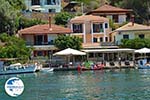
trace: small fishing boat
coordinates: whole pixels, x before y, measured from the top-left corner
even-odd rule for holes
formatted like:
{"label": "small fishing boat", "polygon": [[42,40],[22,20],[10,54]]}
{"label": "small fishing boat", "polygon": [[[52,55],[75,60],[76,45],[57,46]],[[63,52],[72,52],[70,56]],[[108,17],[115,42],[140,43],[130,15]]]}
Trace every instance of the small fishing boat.
{"label": "small fishing boat", "polygon": [[44,72],[53,72],[54,68],[42,68],[41,71]]}
{"label": "small fishing boat", "polygon": [[137,64],[138,68],[139,69],[150,69],[150,64],[148,60],[149,59],[144,58],[146,59],[142,59],[138,60],[138,66]]}
{"label": "small fishing boat", "polygon": [[0,60],[0,75],[12,74],[27,73],[32,73],[37,71],[38,65],[39,64],[23,64],[19,63],[11,64],[7,66],[3,63],[6,62],[6,58],[5,60]]}

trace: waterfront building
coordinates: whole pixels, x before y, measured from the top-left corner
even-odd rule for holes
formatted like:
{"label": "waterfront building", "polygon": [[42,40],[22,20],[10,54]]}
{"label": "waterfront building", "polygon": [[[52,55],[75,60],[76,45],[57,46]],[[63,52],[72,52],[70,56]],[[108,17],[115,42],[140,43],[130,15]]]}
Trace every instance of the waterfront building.
{"label": "waterfront building", "polygon": [[83,48],[94,46],[100,46],[102,42],[103,43],[109,42],[109,34],[111,30],[111,28],[109,26],[109,19],[108,19],[104,17],[97,16],[91,15],[81,15],[83,16],[78,16],[74,18],[73,18],[69,21],[68,26],[73,32],[72,34],[71,32],[71,35],[81,37],[83,41],[82,46],[83,44]]}
{"label": "waterfront building", "polygon": [[31,11],[31,12],[34,11],[48,13],[57,13],[61,11],[61,0],[25,0],[26,10]]}
{"label": "waterfront building", "polygon": [[29,46],[33,46],[34,50],[33,51],[33,56],[36,57],[40,56],[41,57],[48,57],[52,55],[53,51],[57,50],[57,49],[54,45],[54,38],[55,40],[58,36],[59,35],[66,34],[70,34],[71,32],[72,31],[68,28],[64,28],[64,27],[52,24],[51,25],[51,21],[49,18],[49,24],[37,25],[27,28],[19,30],[19,33],[18,31],[19,36],[23,38],[26,42],[26,45]]}
{"label": "waterfront building", "polygon": [[135,61],[134,53],[134,49],[124,48],[111,48],[105,49],[107,48],[102,49],[104,48],[101,48],[97,49],[85,49],[82,51],[86,52],[87,56],[87,58],[88,60],[96,62],[105,64],[106,67],[111,66],[111,67],[115,66],[119,67],[124,66],[129,66],[131,67],[132,66],[133,68],[134,64],[134,59]]}
{"label": "waterfront building", "polygon": [[150,26],[139,24],[132,22],[130,22],[121,27],[111,32],[110,35],[111,41],[115,43],[117,45],[119,45],[120,44],[122,39],[129,39],[142,38],[142,39],[146,38],[150,38]]}
{"label": "waterfront building", "polygon": [[121,24],[124,22],[125,22],[130,19],[130,14],[131,16],[132,10],[130,9],[125,9],[113,6],[106,4],[103,5],[98,8],[87,13],[88,14],[90,14],[100,16],[106,17],[114,21],[114,23]]}
{"label": "waterfront building", "polygon": [[134,59],[134,50],[132,49],[125,48],[123,49],[118,47],[114,42],[114,41],[111,36],[112,34],[111,28],[109,26],[109,19],[104,17],[97,16],[91,15],[83,15],[81,16],[80,16],[73,18],[70,20],[68,25],[73,32],[72,31],[71,35],[76,36],[77,36],[83,39],[83,43],[82,44],[83,48],[82,51],[86,52],[87,56],[87,60],[93,61],[96,62],[106,62],[107,65],[110,61],[112,61],[116,63],[116,65],[117,65],[120,58],[121,58],[122,62],[120,63],[124,63],[126,61],[131,61],[132,65],[135,63],[133,63]]}

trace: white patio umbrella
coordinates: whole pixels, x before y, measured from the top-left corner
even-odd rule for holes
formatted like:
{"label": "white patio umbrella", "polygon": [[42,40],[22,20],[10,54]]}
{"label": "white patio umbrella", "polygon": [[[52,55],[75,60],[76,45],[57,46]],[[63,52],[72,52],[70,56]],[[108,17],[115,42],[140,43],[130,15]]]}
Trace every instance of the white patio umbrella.
{"label": "white patio umbrella", "polygon": [[142,48],[134,51],[136,52],[134,53],[150,53],[150,49],[148,48]]}
{"label": "white patio umbrella", "polygon": [[68,48],[66,49],[65,49],[61,51],[55,53],[52,55],[57,55],[62,56],[65,55],[63,56],[67,55],[65,56],[70,55],[86,55],[86,53],[84,52],[79,51],[74,49]]}
{"label": "white patio umbrella", "polygon": [[[70,62],[70,58],[71,56],[80,55],[86,55],[86,53],[84,52],[79,51],[74,49],[68,48],[66,49],[65,49],[61,51],[57,52],[52,55],[57,56],[67,56],[68,58],[69,63]],[[73,61],[74,63],[74,60]]]}
{"label": "white patio umbrella", "polygon": [[143,56],[142,58],[142,56],[141,54],[142,59],[144,56],[144,59],[146,57],[146,53],[150,53],[150,49],[148,48],[140,48],[142,49],[135,50],[135,53],[145,54]]}

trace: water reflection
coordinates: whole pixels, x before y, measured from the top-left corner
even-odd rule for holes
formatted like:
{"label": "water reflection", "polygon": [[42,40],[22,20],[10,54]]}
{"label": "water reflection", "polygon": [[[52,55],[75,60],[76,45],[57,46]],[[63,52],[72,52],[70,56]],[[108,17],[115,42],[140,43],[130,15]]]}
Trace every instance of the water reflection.
{"label": "water reflection", "polygon": [[[39,72],[37,73],[24,74],[12,75],[8,75],[0,76],[0,98],[2,98],[5,100],[57,100],[148,100],[150,91],[150,70],[146,70],[146,73],[144,70],[126,69],[119,69],[115,70],[110,69],[112,70],[94,71],[87,71],[80,73],[76,71],[71,71],[67,72],[67,71],[62,72],[44,73]],[[25,89],[22,95],[17,98],[12,98],[7,95],[4,91],[4,84],[6,80],[10,77],[14,77],[12,76],[16,76],[22,79],[25,85]]]}

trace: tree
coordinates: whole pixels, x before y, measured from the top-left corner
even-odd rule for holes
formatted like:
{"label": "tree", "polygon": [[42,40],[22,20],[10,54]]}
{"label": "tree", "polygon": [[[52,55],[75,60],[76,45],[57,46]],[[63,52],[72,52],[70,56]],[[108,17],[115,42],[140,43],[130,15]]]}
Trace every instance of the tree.
{"label": "tree", "polygon": [[57,14],[54,19],[55,19],[55,24],[60,25],[66,25],[71,18],[73,18],[73,15],[72,15],[67,12],[62,12],[58,14]]}
{"label": "tree", "polygon": [[26,7],[25,4],[24,0],[4,0],[10,3],[9,4],[15,9],[18,10],[25,10]]}
{"label": "tree", "polygon": [[139,1],[135,0],[110,0],[111,4],[119,7],[124,8],[132,9],[135,16],[135,20],[137,23],[141,23],[150,24],[150,0],[137,0]]}
{"label": "tree", "polygon": [[90,4],[88,3],[92,0],[73,0],[71,1],[76,1],[81,3]]}
{"label": "tree", "polygon": [[18,19],[18,25],[17,29],[19,30],[23,28],[30,27],[34,25],[41,24],[46,24],[47,22],[40,19],[28,19],[22,16]]}
{"label": "tree", "polygon": [[5,32],[9,34],[13,34],[17,29],[16,29],[18,26],[17,27],[18,23],[17,25],[18,21],[17,23],[18,19],[18,16],[20,16],[20,13],[24,7],[23,0],[0,0],[0,33],[1,33]]}
{"label": "tree", "polygon": [[68,48],[71,48],[79,50],[83,47],[81,47],[82,41],[82,39],[78,37],[74,36],[72,36],[66,35],[68,36],[64,35],[59,35],[61,36],[57,36],[59,37],[55,39],[54,44],[55,46],[61,50]]}
{"label": "tree", "polygon": [[131,40],[125,39],[124,39],[121,41],[122,43],[120,46],[124,48],[126,48],[139,49],[145,47],[150,48],[150,39],[144,39],[136,38],[134,39],[129,39]]}
{"label": "tree", "polygon": [[4,0],[0,0],[0,32],[12,32],[14,29],[14,25],[15,27],[14,22],[17,16],[15,15],[17,15],[17,11],[15,11],[15,9],[9,4],[10,3]]}
{"label": "tree", "polygon": [[[84,12],[87,13],[85,12],[90,12],[90,11],[95,9],[106,3],[106,0],[83,0],[84,7]],[[82,1],[82,0],[81,0],[81,1]]]}
{"label": "tree", "polygon": [[108,3],[108,1],[106,0],[72,0],[70,1],[74,1],[78,2],[82,10],[82,13],[85,13],[97,8],[101,5],[106,4],[104,3]]}
{"label": "tree", "polygon": [[32,49],[33,48],[26,47],[25,41],[24,40],[13,35],[14,36],[10,36],[7,34],[0,34],[0,41],[5,44],[4,46],[0,46],[0,58],[18,58],[23,60],[27,60],[30,56]]}

